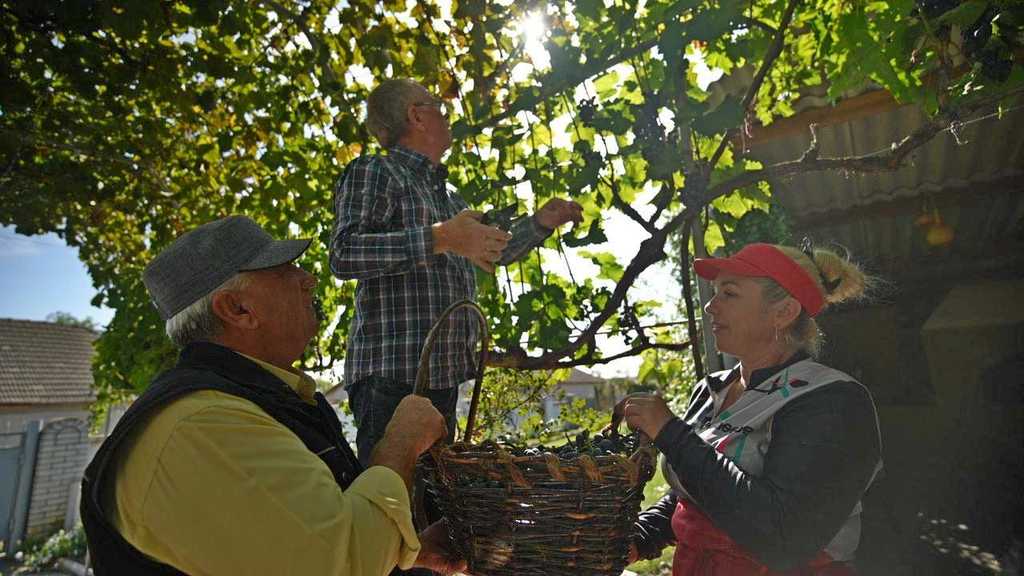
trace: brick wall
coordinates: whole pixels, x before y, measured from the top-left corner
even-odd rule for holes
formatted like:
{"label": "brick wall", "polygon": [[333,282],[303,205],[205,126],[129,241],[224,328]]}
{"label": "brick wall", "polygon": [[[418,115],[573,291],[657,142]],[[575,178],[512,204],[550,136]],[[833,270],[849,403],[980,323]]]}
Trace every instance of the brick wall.
{"label": "brick wall", "polygon": [[40,433],[26,532],[27,538],[44,537],[64,527],[72,488],[77,490],[88,455],[88,426],[85,420],[76,418],[66,418],[47,423]]}

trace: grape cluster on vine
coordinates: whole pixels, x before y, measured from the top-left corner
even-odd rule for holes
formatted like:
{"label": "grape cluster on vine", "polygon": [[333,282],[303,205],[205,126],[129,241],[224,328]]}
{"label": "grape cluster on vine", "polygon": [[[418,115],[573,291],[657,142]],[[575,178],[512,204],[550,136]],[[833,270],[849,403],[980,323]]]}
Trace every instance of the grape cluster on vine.
{"label": "grape cluster on vine", "polygon": [[595,98],[581,100],[578,104],[578,118],[585,124],[590,124],[594,120],[596,113],[596,107]]}
{"label": "grape cluster on vine", "polygon": [[962,34],[963,38],[962,51],[965,57],[972,58],[985,48],[992,36],[992,21],[997,12],[990,6],[972,25],[964,30]]}
{"label": "grape cluster on vine", "polygon": [[[605,435],[598,433],[592,435],[585,429],[571,438],[566,438],[567,442],[559,446],[547,446],[540,444],[535,446],[509,445],[501,446],[513,456],[538,456],[548,453],[554,454],[562,460],[571,460],[584,455],[594,457],[614,455],[629,456],[635,452],[639,445],[639,436],[637,432],[626,435]],[[485,441],[484,445],[491,444]]]}
{"label": "grape cluster on vine", "polygon": [[[647,342],[647,337],[636,313],[635,306],[631,305],[628,301],[624,301],[623,306],[623,310],[620,316],[619,323],[623,339],[628,346],[635,340],[642,344]],[[634,332],[636,336],[629,334]]]}
{"label": "grape cluster on vine", "polygon": [[938,17],[959,5],[959,0],[916,0],[916,10],[925,17],[929,19],[933,19]]}
{"label": "grape cluster on vine", "polygon": [[[981,76],[996,82],[1005,82],[1010,76],[1013,65],[1013,54],[1022,47],[1019,41],[1021,29],[1008,14],[1000,14],[992,4],[970,27],[964,30],[962,49],[965,57],[976,60],[980,65]],[[993,35],[993,26],[999,31],[998,36]]]}
{"label": "grape cluster on vine", "polygon": [[638,141],[648,144],[659,144],[663,143],[665,135],[664,130],[659,121],[658,116],[658,104],[655,98],[647,94],[642,105],[636,107],[636,119],[633,126],[633,131],[635,136]]}
{"label": "grape cluster on vine", "polygon": [[[1011,9],[992,3],[987,6],[984,11],[971,22],[964,25],[960,31],[960,53],[967,59],[976,63],[979,67],[980,74],[986,79],[1001,83],[1009,79],[1013,65],[1013,54],[1021,48],[1021,26],[1024,13],[1019,10],[1015,13]],[[916,0],[912,15],[918,16],[938,24],[935,33],[944,42],[951,32],[950,24],[942,19],[948,12],[959,7],[961,3],[956,0]]]}
{"label": "grape cluster on vine", "polygon": [[1013,64],[1011,59],[1003,56],[998,49],[985,49],[978,58],[981,65],[981,73],[986,77],[997,82],[1005,82],[1010,76]]}

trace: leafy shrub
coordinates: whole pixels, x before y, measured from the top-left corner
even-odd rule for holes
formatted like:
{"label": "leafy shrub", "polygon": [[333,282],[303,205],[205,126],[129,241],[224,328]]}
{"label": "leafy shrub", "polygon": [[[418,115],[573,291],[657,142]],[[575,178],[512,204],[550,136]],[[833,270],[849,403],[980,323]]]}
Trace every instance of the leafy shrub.
{"label": "leafy shrub", "polygon": [[40,544],[30,545],[24,555],[24,565],[29,568],[37,570],[52,566],[59,558],[83,558],[86,552],[86,540],[83,528],[80,524],[70,531],[61,530]]}

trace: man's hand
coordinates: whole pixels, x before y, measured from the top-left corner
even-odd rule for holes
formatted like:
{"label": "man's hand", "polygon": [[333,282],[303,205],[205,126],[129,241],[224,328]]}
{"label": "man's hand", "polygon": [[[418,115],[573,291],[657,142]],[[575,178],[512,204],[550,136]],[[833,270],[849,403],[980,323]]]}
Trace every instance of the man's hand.
{"label": "man's hand", "polygon": [[469,259],[473,264],[490,273],[494,273],[494,265],[498,260],[512,235],[495,227],[485,225],[480,222],[483,216],[480,211],[464,210],[451,219],[433,226],[434,253],[451,252]]}
{"label": "man's hand", "polygon": [[630,429],[642,431],[653,441],[666,423],[674,417],[665,400],[659,396],[648,394],[635,394],[623,398],[614,409],[613,414],[622,415]]}
{"label": "man's hand", "polygon": [[409,445],[416,457],[426,451],[436,442],[446,437],[447,431],[445,419],[427,398],[411,394],[401,400],[386,428],[383,438]]}
{"label": "man's hand", "polygon": [[389,467],[402,477],[407,486],[411,487],[417,458],[437,441],[445,437],[447,432],[444,418],[427,398],[409,394],[400,402],[386,428],[383,436],[374,450],[370,460],[370,466],[379,465]]}
{"label": "man's hand", "polygon": [[424,568],[447,575],[466,570],[466,564],[465,560],[457,558],[451,548],[451,544],[444,519],[431,525],[418,535],[422,548],[413,566],[417,568]]}
{"label": "man's hand", "polygon": [[536,212],[535,217],[539,225],[549,230],[553,230],[565,223],[572,221],[576,223],[580,223],[583,217],[581,205],[573,201],[557,198],[553,198],[547,202]]}

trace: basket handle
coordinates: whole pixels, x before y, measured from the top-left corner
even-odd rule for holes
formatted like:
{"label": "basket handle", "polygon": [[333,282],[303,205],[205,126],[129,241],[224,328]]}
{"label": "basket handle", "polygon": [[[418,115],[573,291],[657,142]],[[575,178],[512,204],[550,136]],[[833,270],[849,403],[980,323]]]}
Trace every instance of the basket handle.
{"label": "basket handle", "polygon": [[433,346],[443,323],[457,310],[464,307],[474,311],[481,327],[481,347],[466,427],[463,434],[463,441],[471,438],[474,429],[480,391],[482,383],[485,364],[489,347],[489,333],[485,316],[479,305],[470,300],[462,300],[451,305],[442,312],[429,331],[421,352],[414,390],[414,394],[421,395],[427,390],[430,373],[430,358]]}

